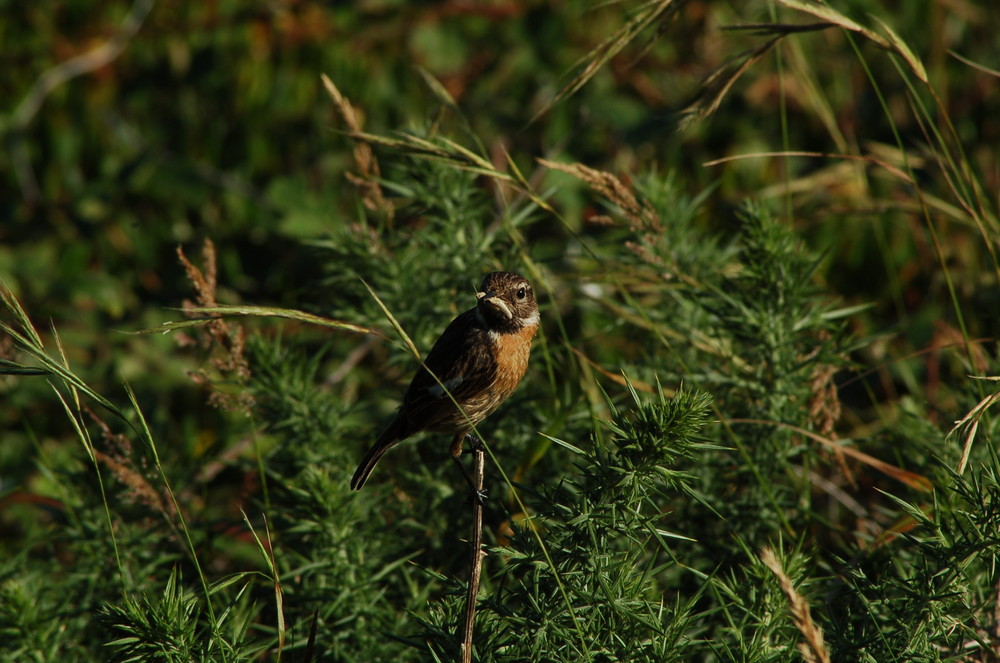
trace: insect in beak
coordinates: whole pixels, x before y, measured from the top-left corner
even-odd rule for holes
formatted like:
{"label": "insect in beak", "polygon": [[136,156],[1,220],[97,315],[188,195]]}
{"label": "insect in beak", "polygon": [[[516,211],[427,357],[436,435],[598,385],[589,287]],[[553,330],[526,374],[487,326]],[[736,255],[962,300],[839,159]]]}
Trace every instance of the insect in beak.
{"label": "insect in beak", "polygon": [[497,297],[494,291],[487,292],[477,292],[476,295],[481,304],[484,302],[494,309],[499,311],[508,319],[513,319],[513,313],[507,305],[501,298]]}

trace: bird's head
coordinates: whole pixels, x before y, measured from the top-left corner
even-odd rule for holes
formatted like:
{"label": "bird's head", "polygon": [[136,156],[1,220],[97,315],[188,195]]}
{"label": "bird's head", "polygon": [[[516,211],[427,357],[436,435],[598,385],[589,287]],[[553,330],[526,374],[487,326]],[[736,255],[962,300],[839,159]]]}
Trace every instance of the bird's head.
{"label": "bird's head", "polygon": [[478,309],[485,323],[493,330],[504,333],[515,333],[526,327],[537,327],[539,320],[538,307],[531,284],[522,275],[512,272],[492,272],[484,277],[480,290],[476,295],[478,300]]}

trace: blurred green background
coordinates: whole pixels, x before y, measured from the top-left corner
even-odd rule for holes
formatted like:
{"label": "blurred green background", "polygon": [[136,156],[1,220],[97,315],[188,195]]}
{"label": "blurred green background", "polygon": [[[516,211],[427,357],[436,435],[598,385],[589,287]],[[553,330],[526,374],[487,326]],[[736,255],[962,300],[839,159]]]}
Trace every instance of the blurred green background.
{"label": "blurred green background", "polygon": [[[96,378],[184,386],[184,374],[172,340],[115,333],[155,325],[192,293],[174,251],[212,238],[219,252],[221,300],[296,306],[318,266],[307,258],[301,242],[325,237],[359,217],[358,199],[343,174],[352,168],[351,144],[319,78],[327,73],[362,116],[365,130],[377,133],[438,125],[461,143],[472,135],[498,164],[504,149],[526,174],[542,178],[537,157],[574,161],[629,177],[653,170],[670,175],[677,189],[695,196],[710,189],[699,211],[699,222],[726,232],[733,225],[733,211],[747,196],[774,202],[810,245],[829,255],[821,277],[850,302],[873,302],[882,324],[900,324],[916,348],[926,347],[938,324],[954,325],[939,264],[954,266],[953,280],[983,321],[970,335],[988,335],[997,321],[998,299],[990,287],[979,288],[987,257],[935,168],[935,147],[928,131],[943,118],[918,123],[892,59],[856,36],[834,28],[789,39],[741,78],[714,114],[679,131],[679,121],[707,76],[763,38],[728,27],[775,22],[779,8],[767,3],[677,2],[678,11],[628,42],[578,93],[550,106],[558,91],[578,73],[587,57],[649,3],[497,2],[234,2],[178,3],[6,2],[0,27],[4,46],[4,149],[0,154],[0,275],[38,322],[53,320],[64,336],[67,352]],[[964,152],[959,158],[979,175],[988,199],[998,188],[996,161],[1000,111],[996,69],[998,15],[987,3],[855,3],[839,8],[849,15],[891,17],[895,30],[922,59]],[[566,224],[540,219],[528,229],[535,260],[561,260],[575,231],[602,237],[585,223],[596,211],[576,180],[549,173],[545,183]],[[782,151],[866,155],[902,168],[897,136],[928,195],[940,200],[942,255],[935,257],[933,244],[906,187],[873,164],[817,157],[752,157],[706,167],[715,158]],[[69,79],[58,78],[76,58],[89,58],[110,44],[116,56]],[[437,80],[456,102],[460,115],[444,107],[423,78]],[[132,38],[119,38],[130,23],[140,25]],[[960,55],[993,71],[977,69],[956,58]]]}
{"label": "blurred green background", "polygon": [[[892,151],[896,130],[909,150],[929,142],[903,102],[889,61],[858,45],[883,89],[873,91],[843,32],[830,30],[789,41],[780,58],[759,64],[711,118],[678,132],[678,118],[708,74],[760,39],[721,28],[772,21],[776,8],[765,3],[725,4],[689,2],[654,34],[641,34],[614,57],[581,91],[534,119],[575,72],[574,65],[615,32],[641,3],[373,2],[348,3],[276,2],[147,3],[5,2],[3,23],[4,61],[3,242],[0,273],[38,318],[69,322],[65,334],[145,323],[190,293],[173,249],[211,237],[220,248],[223,287],[258,301],[293,303],[300,240],[321,237],[356,216],[356,202],[343,175],[351,166],[350,144],[318,77],[325,72],[362,113],[367,131],[387,132],[432,122],[441,105],[417,70],[426,71],[452,95],[470,129],[488,150],[506,149],[529,174],[537,157],[552,157],[627,174],[653,169],[673,173],[679,187],[694,194],[712,185],[705,222],[725,226],[730,208],[748,195],[782,201],[780,186],[795,183],[795,224],[818,246],[837,251],[839,288],[851,295],[896,303],[898,316],[921,308],[919,281],[923,248],[902,213],[873,235],[873,222],[893,193],[876,172],[865,182],[842,172],[851,164],[813,158],[751,158],[706,168],[713,158],[783,149],[831,153]],[[849,7],[849,12],[891,14],[897,31],[922,58],[973,167],[983,174],[985,191],[996,191],[997,77],[958,62],[951,51],[988,67],[996,46],[997,14],[983,4],[924,2]],[[108,63],[56,85],[29,115],[23,107],[59,64],[94,52],[119,34],[127,15],[143,19],[139,30]],[[577,229],[588,212],[574,188],[560,180],[556,197],[565,218]],[[877,96],[888,98],[896,127],[889,127]],[[97,343],[89,360],[99,366],[108,349]],[[918,152],[911,160],[919,175],[928,166]],[[130,343],[109,333],[103,343]],[[550,252],[562,250],[558,235]]]}

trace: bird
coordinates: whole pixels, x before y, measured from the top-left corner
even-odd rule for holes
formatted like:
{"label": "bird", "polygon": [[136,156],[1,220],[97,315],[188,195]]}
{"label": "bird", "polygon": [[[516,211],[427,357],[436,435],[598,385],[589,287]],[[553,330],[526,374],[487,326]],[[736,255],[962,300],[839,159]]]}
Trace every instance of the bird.
{"label": "bird", "polygon": [[513,392],[526,374],[532,341],[539,328],[540,316],[532,286],[526,278],[515,272],[497,271],[485,275],[476,296],[476,306],[455,317],[437,340],[410,383],[395,416],[367,452],[352,477],[350,487],[356,491],[363,487],[382,456],[398,443],[422,431],[453,434],[450,452],[475,493],[472,477],[460,460],[466,438],[478,449],[483,444],[471,431],[494,412]]}

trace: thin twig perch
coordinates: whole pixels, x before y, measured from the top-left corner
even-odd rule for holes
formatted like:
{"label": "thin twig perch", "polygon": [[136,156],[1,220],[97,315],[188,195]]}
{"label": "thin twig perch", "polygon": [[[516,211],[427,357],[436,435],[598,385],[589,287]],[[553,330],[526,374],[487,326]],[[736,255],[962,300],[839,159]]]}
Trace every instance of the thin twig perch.
{"label": "thin twig perch", "polygon": [[482,561],[485,555],[482,549],[482,535],[483,505],[482,500],[475,497],[482,494],[484,483],[485,449],[480,445],[476,445],[473,450],[474,460],[473,478],[476,492],[473,501],[473,535],[471,541],[471,567],[467,593],[465,616],[461,649],[461,663],[472,663],[472,646],[476,605],[482,567]]}

